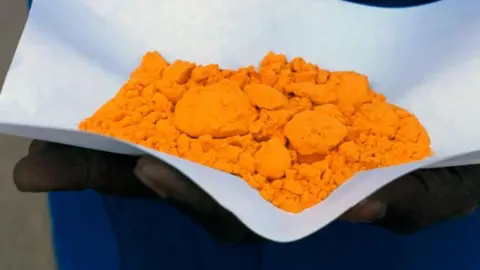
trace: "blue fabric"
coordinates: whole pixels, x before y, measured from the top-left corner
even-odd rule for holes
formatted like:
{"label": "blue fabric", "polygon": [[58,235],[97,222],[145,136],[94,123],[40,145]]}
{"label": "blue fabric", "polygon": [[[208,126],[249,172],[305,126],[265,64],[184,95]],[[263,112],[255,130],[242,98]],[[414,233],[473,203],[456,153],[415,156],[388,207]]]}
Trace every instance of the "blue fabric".
{"label": "blue fabric", "polygon": [[422,5],[434,3],[439,1],[441,0],[342,0],[344,1],[358,4],[372,6],[376,7],[393,8],[397,8],[414,7]]}
{"label": "blue fabric", "polygon": [[367,226],[336,222],[308,238],[289,244],[281,244],[267,242],[252,246],[228,246],[215,243],[204,230],[162,202],[147,199],[104,196],[92,191],[83,192],[62,192],[49,194],[50,209],[52,217],[54,245],[60,270],[78,270],[115,269],[128,270],[171,269],[181,270],[198,269],[218,270],[229,269],[269,270],[298,269],[306,270],[315,269],[328,269],[413,270],[417,269],[468,270],[480,269],[480,259],[477,253],[477,243],[480,239],[480,212],[465,218],[440,224],[424,232],[411,236],[398,236],[383,230]]}

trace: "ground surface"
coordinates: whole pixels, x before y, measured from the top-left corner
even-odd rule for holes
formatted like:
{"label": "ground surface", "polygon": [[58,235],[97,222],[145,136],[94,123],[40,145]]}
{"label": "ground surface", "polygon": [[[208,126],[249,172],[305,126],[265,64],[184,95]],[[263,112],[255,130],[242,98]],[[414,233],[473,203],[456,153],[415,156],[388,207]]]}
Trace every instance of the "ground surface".
{"label": "ground surface", "polygon": [[[0,270],[24,270],[28,269],[43,270],[49,270],[54,269],[50,239],[50,227],[45,195],[40,194],[22,194],[17,192],[13,184],[11,175],[14,164],[26,151],[28,144],[27,140],[0,135]],[[0,85],[2,85],[12,57],[25,22],[27,13],[26,0],[0,0]]]}

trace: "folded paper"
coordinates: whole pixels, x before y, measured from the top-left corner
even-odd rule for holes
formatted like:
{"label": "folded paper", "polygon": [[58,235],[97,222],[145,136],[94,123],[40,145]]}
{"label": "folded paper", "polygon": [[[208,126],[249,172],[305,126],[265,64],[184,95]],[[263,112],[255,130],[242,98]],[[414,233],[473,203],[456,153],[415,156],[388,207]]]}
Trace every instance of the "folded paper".
{"label": "folded paper", "polygon": [[[480,93],[480,23],[480,2],[474,0],[448,1],[408,9],[388,9],[369,7],[333,0],[253,0],[233,1],[211,0],[180,0],[176,1],[156,0],[134,1],[120,0],[98,1],[73,0],[67,1],[39,0],[35,2],[0,96],[0,133],[40,139],[106,151],[136,155],[149,154],[171,164],[184,173],[255,232],[274,241],[287,242],[303,238],[323,227],[373,192],[402,175],[420,168],[480,163],[480,126],[475,123],[480,111],[478,104]],[[362,172],[336,190],[323,202],[299,214],[291,214],[278,209],[262,199],[257,192],[237,177],[142,147],[98,135],[77,131],[77,124],[113,96],[139,62],[144,53],[156,49],[169,60],[180,58],[201,64],[216,63],[223,67],[234,68],[253,63],[271,50],[293,56],[300,56],[322,67],[334,70],[354,70],[369,76],[375,91],[386,94],[389,100],[413,112],[429,131],[435,155],[427,160],[391,167]]]}

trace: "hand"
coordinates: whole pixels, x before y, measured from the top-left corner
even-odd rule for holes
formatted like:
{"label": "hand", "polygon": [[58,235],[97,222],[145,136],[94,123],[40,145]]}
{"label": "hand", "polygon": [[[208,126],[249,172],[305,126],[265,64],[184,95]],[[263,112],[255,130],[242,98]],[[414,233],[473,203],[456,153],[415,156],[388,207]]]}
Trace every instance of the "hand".
{"label": "hand", "polygon": [[344,214],[344,218],[351,221],[371,222],[372,225],[376,225],[401,234],[410,234],[426,228],[438,222],[463,216],[474,212],[480,200],[480,165],[471,165],[454,167],[419,170],[405,176],[389,184],[375,193],[366,200]]}
{"label": "hand", "polygon": [[[163,199],[199,223],[217,239],[225,242],[236,243],[248,243],[261,239],[240,223],[236,217],[221,207],[209,196],[179,172],[161,161],[148,157],[139,158],[38,141],[33,141],[27,156],[18,162],[14,171],[14,180],[19,190],[29,192],[42,192],[62,190],[75,190],[94,189],[100,192],[128,196],[146,196],[155,199]],[[355,222],[367,222],[400,233],[412,233],[439,221],[455,217],[470,212],[476,205],[480,197],[480,182],[476,181],[476,175],[480,173],[480,166],[465,166],[452,168],[418,171],[401,178],[383,188],[343,215],[342,219]]]}
{"label": "hand", "polygon": [[[476,181],[480,176],[480,165],[424,170],[419,170],[400,178],[381,189],[342,215],[341,219],[352,222],[369,223],[402,234],[409,234],[423,229],[435,223],[452,218],[460,217],[474,211],[480,199],[480,181]],[[192,185],[188,179],[180,177],[163,177],[169,173],[164,171],[165,165],[156,159],[147,157],[139,160],[136,170],[138,178],[153,190],[165,197],[171,197],[179,201],[183,201],[190,205],[197,205],[199,210],[204,209],[221,209],[217,204],[198,188]]]}
{"label": "hand", "polygon": [[[231,243],[251,243],[262,239],[244,226],[235,216],[220,206],[209,196],[179,172],[168,165],[152,158],[121,155],[34,140],[31,144],[27,155],[16,164],[14,171],[14,181],[18,190],[25,192],[36,192],[67,191],[93,189],[101,193],[126,196],[139,196],[164,200],[200,224],[213,236],[219,241]],[[146,183],[150,188],[139,181],[136,175]]]}

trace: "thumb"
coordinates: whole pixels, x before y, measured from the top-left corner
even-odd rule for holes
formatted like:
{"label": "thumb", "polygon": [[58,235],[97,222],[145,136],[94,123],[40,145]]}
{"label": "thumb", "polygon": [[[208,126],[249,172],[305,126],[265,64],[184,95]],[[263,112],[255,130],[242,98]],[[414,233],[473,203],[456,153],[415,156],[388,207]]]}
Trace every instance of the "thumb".
{"label": "thumb", "polygon": [[134,172],[139,180],[162,197],[171,205],[184,214],[199,224],[207,231],[218,240],[229,243],[248,243],[260,241],[262,239],[252,232],[246,227],[231,213],[224,209],[217,203],[205,192],[197,186],[179,171],[167,164],[159,160],[152,157],[147,156],[139,159],[136,165]]}
{"label": "thumb", "polygon": [[30,147],[28,155],[20,160],[15,166],[13,174],[14,182],[18,190],[25,192],[40,192],[61,191],[94,189],[103,193],[132,196],[154,196],[153,192],[138,181],[133,173],[133,169],[138,158],[124,155],[115,154],[58,144],[39,141],[33,141]]}
{"label": "thumb", "polygon": [[358,223],[372,223],[379,220],[383,218],[386,212],[387,207],[385,203],[375,200],[368,200],[368,199],[361,202],[349,210],[340,217],[341,221],[342,220]]}
{"label": "thumb", "polygon": [[197,210],[208,212],[214,212],[218,211],[219,206],[210,196],[197,186],[189,179],[179,171],[171,166],[159,160],[149,156],[146,156],[139,159],[134,170],[134,173],[139,180],[145,185],[154,191],[159,195],[165,199],[172,199],[189,205]]}

